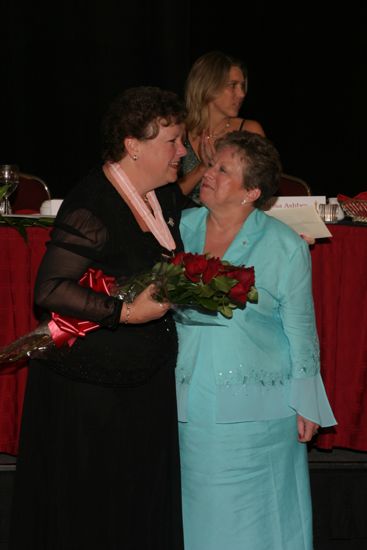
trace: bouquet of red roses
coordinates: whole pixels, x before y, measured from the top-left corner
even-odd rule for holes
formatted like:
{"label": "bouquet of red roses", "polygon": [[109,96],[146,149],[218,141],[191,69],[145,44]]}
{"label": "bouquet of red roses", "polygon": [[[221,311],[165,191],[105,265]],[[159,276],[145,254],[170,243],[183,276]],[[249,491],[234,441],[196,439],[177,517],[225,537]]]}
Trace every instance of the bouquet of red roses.
{"label": "bouquet of red roses", "polygon": [[[175,306],[195,308],[212,313],[218,312],[230,319],[235,308],[245,308],[247,302],[256,303],[258,298],[255,286],[254,267],[234,266],[218,258],[197,254],[180,252],[173,257],[159,262],[153,266],[152,270],[124,281],[119,281],[104,275],[101,270],[89,269],[80,280],[79,284],[99,292],[103,292],[129,302],[133,301],[135,296],[150,284],[155,283],[157,288],[156,299],[160,301],[168,301]],[[87,333],[99,327],[98,323],[62,316],[52,312],[51,321],[42,323],[33,331],[0,350],[0,363],[13,362],[36,353],[41,353],[53,346],[60,347],[65,344],[72,346],[77,337],[85,337]]]}
{"label": "bouquet of red roses", "polygon": [[218,312],[231,319],[233,309],[245,307],[247,301],[257,303],[257,291],[255,287],[254,267],[234,266],[227,262],[205,254],[196,254],[181,252],[167,261],[156,263],[151,272],[137,277],[133,281],[121,286],[122,290],[133,293],[142,289],[152,282],[156,283],[158,290],[156,297],[159,301],[166,300],[177,306],[194,307],[205,311]]}

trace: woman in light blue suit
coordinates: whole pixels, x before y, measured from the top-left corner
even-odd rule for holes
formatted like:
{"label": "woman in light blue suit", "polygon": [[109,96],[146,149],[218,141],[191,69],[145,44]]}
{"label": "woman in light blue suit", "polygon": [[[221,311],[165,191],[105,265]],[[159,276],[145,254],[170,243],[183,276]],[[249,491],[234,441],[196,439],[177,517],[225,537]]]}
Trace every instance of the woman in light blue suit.
{"label": "woman in light blue suit", "polygon": [[308,246],[293,230],[259,210],[275,191],[281,170],[278,153],[267,139],[249,132],[233,132],[217,142],[217,154],[204,176],[199,197],[205,206],[184,212],[180,228],[186,251],[211,254],[238,265],[254,266],[259,299],[258,304],[247,304],[245,310],[237,309],[230,321],[221,316],[209,321],[207,315],[190,310],[193,323],[178,324],[180,351],[176,370],[179,413],[185,544],[185,550],[312,550],[312,518],[306,444],[321,426],[332,426],[335,422],[320,375],[318,338],[316,330],[311,285],[311,267]]}

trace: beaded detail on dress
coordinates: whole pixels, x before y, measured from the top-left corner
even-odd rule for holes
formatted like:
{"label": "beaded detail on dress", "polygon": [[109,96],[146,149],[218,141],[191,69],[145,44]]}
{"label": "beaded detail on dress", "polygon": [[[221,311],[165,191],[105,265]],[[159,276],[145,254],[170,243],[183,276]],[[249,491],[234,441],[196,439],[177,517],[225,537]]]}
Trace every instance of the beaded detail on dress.
{"label": "beaded detail on dress", "polygon": [[[223,368],[214,373],[217,386],[234,386],[259,385],[270,388],[276,386],[283,385],[289,382],[289,380],[295,378],[300,379],[315,376],[319,371],[319,348],[317,340],[315,340],[314,350],[310,350],[309,355],[302,360],[298,359],[294,365],[292,372],[276,371],[270,371],[255,365],[246,364],[246,359],[242,362],[227,368]],[[182,365],[176,366],[176,377],[178,384],[190,384],[192,379],[193,371]]]}

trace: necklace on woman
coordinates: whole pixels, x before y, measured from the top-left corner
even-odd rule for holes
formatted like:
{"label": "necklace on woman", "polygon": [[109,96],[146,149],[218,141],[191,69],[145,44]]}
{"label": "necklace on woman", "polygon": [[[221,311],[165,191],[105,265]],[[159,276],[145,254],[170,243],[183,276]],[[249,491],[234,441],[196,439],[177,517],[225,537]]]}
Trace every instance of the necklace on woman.
{"label": "necklace on woman", "polygon": [[[206,133],[206,138],[209,140],[213,138],[219,137],[220,135],[225,134],[230,126],[230,117],[226,117],[224,121],[224,126],[222,122],[210,132],[209,129]],[[219,132],[218,129],[216,132],[216,128],[219,128]]]}

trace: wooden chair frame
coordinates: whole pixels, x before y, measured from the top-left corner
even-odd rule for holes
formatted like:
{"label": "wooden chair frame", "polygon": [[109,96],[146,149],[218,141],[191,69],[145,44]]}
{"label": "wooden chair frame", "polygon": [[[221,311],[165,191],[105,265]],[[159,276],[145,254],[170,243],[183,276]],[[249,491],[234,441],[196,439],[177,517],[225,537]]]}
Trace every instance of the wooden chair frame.
{"label": "wooden chair frame", "polygon": [[[282,173],[280,180],[279,187],[277,193],[278,196],[282,196],[281,187],[282,183],[282,179],[287,180],[294,183],[303,188],[305,192],[301,195],[306,195],[311,196],[312,194],[310,186],[303,180],[300,178],[284,173]],[[295,193],[295,197],[299,195],[299,193]],[[288,196],[292,196],[289,193]]]}

